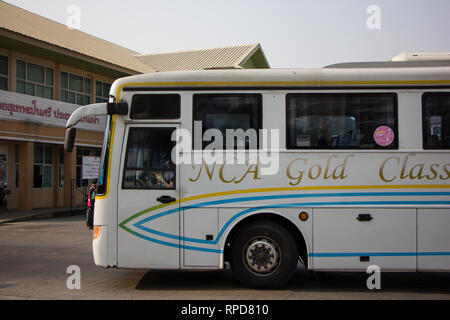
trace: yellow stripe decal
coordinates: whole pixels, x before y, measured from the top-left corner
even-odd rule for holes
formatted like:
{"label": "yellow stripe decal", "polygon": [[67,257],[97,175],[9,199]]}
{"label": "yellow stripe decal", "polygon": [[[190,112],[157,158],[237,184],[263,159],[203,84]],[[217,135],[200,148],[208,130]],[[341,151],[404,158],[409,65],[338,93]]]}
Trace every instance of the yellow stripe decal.
{"label": "yellow stripe decal", "polygon": [[134,87],[157,86],[296,86],[315,85],[319,86],[324,85],[397,85],[426,84],[450,84],[450,80],[394,80],[390,81],[271,81],[251,81],[241,82],[238,81],[228,82],[165,82],[127,83],[120,86],[118,90],[119,92],[125,87]]}
{"label": "yellow stripe decal", "polygon": [[317,186],[295,187],[287,187],[265,188],[249,189],[233,190],[199,195],[183,198],[175,202],[171,203],[171,205],[200,199],[223,196],[238,194],[249,193],[275,192],[294,191],[326,190],[338,190],[361,189],[422,189],[450,188],[450,185],[364,185],[360,186]]}
{"label": "yellow stripe decal", "polygon": [[114,115],[112,121],[111,131],[110,144],[108,159],[107,179],[106,182],[106,191],[104,195],[96,196],[95,198],[96,200],[101,199],[103,199],[107,197],[109,193],[110,177],[111,160],[112,154],[112,150],[115,132],[115,127],[117,115]]}

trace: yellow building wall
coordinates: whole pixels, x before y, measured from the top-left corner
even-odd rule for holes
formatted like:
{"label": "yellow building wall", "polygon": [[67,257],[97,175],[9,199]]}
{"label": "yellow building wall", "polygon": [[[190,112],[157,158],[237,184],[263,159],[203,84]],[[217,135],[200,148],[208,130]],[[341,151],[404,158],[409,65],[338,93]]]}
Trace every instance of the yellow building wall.
{"label": "yellow building wall", "polygon": [[[70,195],[70,179],[75,179],[76,175],[76,155],[76,148],[74,148],[74,155],[69,156],[70,162],[65,164],[64,172],[71,175],[65,178],[64,187],[59,187],[58,172],[58,159],[55,151],[64,146],[65,128],[42,124],[35,122],[28,122],[0,120],[0,143],[8,146],[8,183],[10,192],[7,196],[9,210],[54,207],[70,207],[70,199],[66,198]],[[9,57],[9,70],[8,83],[9,91],[16,92],[16,59],[54,69],[54,100],[59,101],[60,93],[60,71],[68,72],[91,79],[91,102],[95,102],[96,81],[111,83],[115,80],[111,78],[85,70],[64,65],[54,61],[39,58],[20,52],[0,48],[0,54]],[[15,144],[19,144],[22,154],[32,157],[33,146],[25,145],[25,141],[44,143],[52,145],[54,154],[52,188],[33,188],[33,173],[32,160],[19,157],[19,188],[15,188]],[[83,130],[77,130],[77,136],[76,145],[85,145],[83,149],[95,150],[94,146],[100,149],[103,141],[103,132]],[[81,192],[74,191],[75,205],[83,205],[83,196]]]}

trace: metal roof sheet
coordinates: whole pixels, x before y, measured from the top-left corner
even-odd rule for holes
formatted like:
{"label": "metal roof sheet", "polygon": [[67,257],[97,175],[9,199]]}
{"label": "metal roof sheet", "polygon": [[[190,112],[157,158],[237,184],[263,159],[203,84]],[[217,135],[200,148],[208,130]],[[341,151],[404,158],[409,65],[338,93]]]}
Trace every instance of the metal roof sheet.
{"label": "metal roof sheet", "polygon": [[133,56],[139,53],[96,37],[75,29],[70,29],[65,25],[51,20],[4,2],[0,0],[0,28],[8,30],[29,37],[91,57],[122,67],[141,73],[154,72],[149,66],[141,63]]}
{"label": "metal roof sheet", "polygon": [[252,44],[248,45],[242,45],[189,51],[185,51],[164,53],[154,54],[136,55],[136,58],[143,63],[149,66],[156,71],[169,71],[192,70],[217,69],[239,69],[245,61],[247,61],[251,55],[261,48],[260,44]]}

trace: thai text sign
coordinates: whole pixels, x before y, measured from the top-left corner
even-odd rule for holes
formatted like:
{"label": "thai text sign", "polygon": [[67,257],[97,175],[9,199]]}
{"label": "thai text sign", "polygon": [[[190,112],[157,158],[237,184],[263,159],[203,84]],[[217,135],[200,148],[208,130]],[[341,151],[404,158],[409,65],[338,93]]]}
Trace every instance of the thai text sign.
{"label": "thai text sign", "polygon": [[82,179],[97,179],[99,175],[100,159],[100,157],[95,157],[83,156],[82,161]]}
{"label": "thai text sign", "polygon": [[[61,127],[65,127],[67,121],[73,111],[81,106],[78,105],[52,100],[6,91],[0,90],[0,119],[34,122]],[[104,131],[106,124],[106,118],[103,116],[90,116],[82,119],[76,127],[82,129],[96,131]]]}

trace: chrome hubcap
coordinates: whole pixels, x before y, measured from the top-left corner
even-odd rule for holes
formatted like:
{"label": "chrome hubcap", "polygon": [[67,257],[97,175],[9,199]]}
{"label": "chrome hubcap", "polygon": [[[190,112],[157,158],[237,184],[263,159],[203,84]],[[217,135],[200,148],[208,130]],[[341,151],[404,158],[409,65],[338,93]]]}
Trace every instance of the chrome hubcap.
{"label": "chrome hubcap", "polygon": [[263,237],[264,238],[259,237],[259,238],[251,240],[248,244],[245,253],[245,259],[250,270],[251,271],[258,274],[262,274],[266,275],[274,271],[278,267],[280,259],[280,252],[278,247],[271,239]]}

